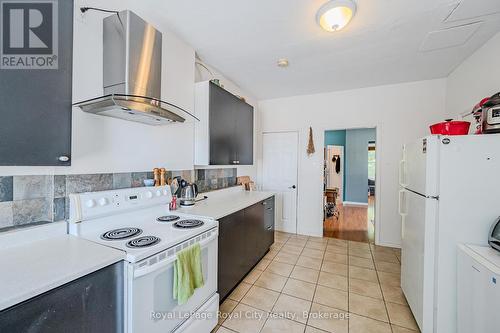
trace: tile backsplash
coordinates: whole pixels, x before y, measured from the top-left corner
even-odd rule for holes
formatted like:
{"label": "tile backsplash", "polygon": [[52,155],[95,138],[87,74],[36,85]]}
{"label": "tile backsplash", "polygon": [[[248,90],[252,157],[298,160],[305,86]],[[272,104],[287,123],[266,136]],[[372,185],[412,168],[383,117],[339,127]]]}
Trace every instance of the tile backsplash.
{"label": "tile backsplash", "polygon": [[[65,220],[69,214],[69,205],[68,194],[135,187],[142,187],[144,179],[153,178],[152,172],[130,172],[123,173],[85,174],[61,175],[7,176],[0,176],[0,232],[14,228],[36,223],[41,223]],[[174,171],[167,171],[167,178],[180,176],[190,182],[195,182],[198,186],[200,193],[236,185],[236,168],[226,168],[224,169],[205,169]]]}

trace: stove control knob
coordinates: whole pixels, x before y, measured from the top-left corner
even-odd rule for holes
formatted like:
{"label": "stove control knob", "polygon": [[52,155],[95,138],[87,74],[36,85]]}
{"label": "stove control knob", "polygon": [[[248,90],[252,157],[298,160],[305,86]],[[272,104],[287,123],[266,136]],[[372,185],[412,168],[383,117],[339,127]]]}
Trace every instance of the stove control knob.
{"label": "stove control knob", "polygon": [[150,191],[149,191],[145,193],[145,197],[149,199],[151,199],[153,197],[153,193]]}
{"label": "stove control knob", "polygon": [[96,204],[95,200],[91,199],[87,201],[86,204],[86,205],[88,208],[92,208],[96,206]]}
{"label": "stove control knob", "polygon": [[98,203],[100,206],[104,206],[108,204],[109,202],[110,201],[106,198],[102,198],[100,199],[99,199]]}
{"label": "stove control knob", "polygon": [[161,190],[157,190],[156,192],[156,196],[161,196],[162,193]]}

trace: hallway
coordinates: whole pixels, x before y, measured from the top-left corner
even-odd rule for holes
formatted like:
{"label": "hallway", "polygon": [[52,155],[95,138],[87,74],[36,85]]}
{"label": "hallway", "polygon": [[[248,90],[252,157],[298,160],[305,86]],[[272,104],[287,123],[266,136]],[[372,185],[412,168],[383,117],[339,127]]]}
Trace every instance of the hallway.
{"label": "hallway", "polygon": [[344,206],[341,204],[338,205],[339,214],[339,218],[334,217],[330,217],[325,220],[323,226],[323,236],[352,241],[374,243],[375,230],[373,222],[374,216],[375,198],[371,195],[369,198],[367,207],[359,206]]}

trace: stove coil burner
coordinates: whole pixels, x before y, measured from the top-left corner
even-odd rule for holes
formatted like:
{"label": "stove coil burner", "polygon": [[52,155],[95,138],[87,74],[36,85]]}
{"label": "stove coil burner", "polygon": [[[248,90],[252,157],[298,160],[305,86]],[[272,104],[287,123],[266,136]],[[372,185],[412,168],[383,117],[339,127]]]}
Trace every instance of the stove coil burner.
{"label": "stove coil burner", "polygon": [[178,228],[187,229],[199,227],[203,225],[204,223],[203,221],[199,220],[189,219],[191,220],[182,220],[175,223],[174,222],[174,226]]}
{"label": "stove coil burner", "polygon": [[133,237],[141,234],[142,230],[138,228],[131,227],[127,227],[125,228],[121,228],[108,231],[101,235],[101,239],[106,240],[121,240]]}
{"label": "stove coil burner", "polygon": [[153,236],[141,236],[143,237],[136,238],[127,242],[126,245],[129,248],[142,248],[152,246],[160,242],[161,239],[157,237]]}
{"label": "stove coil burner", "polygon": [[175,215],[168,215],[164,216],[161,216],[157,218],[157,221],[160,222],[171,222],[176,221],[180,219],[180,217]]}

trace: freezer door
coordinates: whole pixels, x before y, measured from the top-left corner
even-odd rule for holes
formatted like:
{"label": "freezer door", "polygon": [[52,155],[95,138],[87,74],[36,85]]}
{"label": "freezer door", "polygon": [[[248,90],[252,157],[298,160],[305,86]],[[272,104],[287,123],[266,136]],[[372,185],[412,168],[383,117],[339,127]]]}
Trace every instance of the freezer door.
{"label": "freezer door", "polygon": [[438,200],[430,199],[410,191],[404,191],[400,199],[402,207],[402,253],[401,276],[401,287],[404,293],[415,318],[422,332],[432,332],[433,323],[434,295],[434,248],[436,232],[436,221]]}
{"label": "freezer door", "polygon": [[403,187],[426,196],[438,196],[438,178],[439,156],[439,136],[430,136],[418,140],[412,143],[404,145],[403,150],[403,158],[400,164],[400,183]]}

